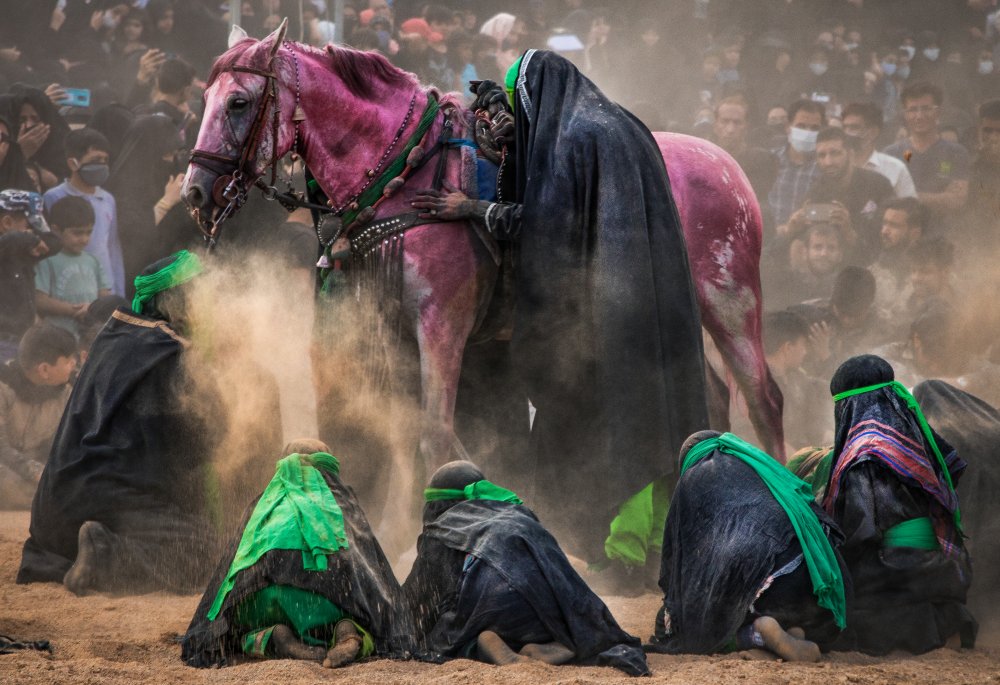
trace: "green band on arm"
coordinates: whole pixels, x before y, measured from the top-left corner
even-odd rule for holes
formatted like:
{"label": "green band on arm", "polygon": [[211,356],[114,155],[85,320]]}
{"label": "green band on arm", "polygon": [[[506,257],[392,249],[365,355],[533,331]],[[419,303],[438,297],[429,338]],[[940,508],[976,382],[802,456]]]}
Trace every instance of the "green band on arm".
{"label": "green band on arm", "polygon": [[940,544],[936,536],[931,519],[927,517],[920,517],[901,522],[885,531],[882,542],[883,548],[894,547],[905,547],[929,550],[940,550]]}
{"label": "green band on arm", "polygon": [[846,604],[843,579],[836,555],[823,528],[811,507],[813,496],[810,486],[790,472],[785,467],[763,451],[730,433],[725,433],[718,437],[702,441],[689,450],[683,461],[681,475],[703,458],[716,450],[737,457],[753,469],[766,485],[779,504],[785,511],[800,543],[818,605],[831,611],[838,627],[842,629],[846,626]]}
{"label": "green band on arm", "polygon": [[524,502],[513,492],[494,484],[487,480],[480,480],[469,485],[462,489],[451,489],[429,488],[425,489],[424,494],[426,502],[453,500],[482,500],[506,502],[519,505]]}
{"label": "green band on arm", "polygon": [[[944,479],[949,489],[954,495],[954,487],[951,475],[946,462],[934,437],[930,427],[918,402],[903,384],[898,381],[891,381],[849,390],[832,396],[835,403],[850,397],[889,387],[905,402],[917,420],[922,432],[934,455],[943,473]],[[963,531],[960,510],[956,499],[954,518],[955,526],[960,535]]]}

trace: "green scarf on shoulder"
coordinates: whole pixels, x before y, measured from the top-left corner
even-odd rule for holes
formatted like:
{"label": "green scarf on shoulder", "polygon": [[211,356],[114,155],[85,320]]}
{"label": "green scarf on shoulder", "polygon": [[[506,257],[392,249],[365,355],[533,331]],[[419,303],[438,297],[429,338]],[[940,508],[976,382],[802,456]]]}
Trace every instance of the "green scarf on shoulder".
{"label": "green scarf on shoulder", "polygon": [[837,557],[818,519],[810,505],[813,501],[813,494],[810,486],[787,470],[784,466],[763,451],[730,433],[725,433],[718,437],[702,441],[689,450],[683,461],[681,475],[699,461],[716,450],[737,457],[752,468],[766,485],[788,516],[801,546],[818,605],[832,611],[837,626],[842,629],[846,626],[846,604],[843,579]]}

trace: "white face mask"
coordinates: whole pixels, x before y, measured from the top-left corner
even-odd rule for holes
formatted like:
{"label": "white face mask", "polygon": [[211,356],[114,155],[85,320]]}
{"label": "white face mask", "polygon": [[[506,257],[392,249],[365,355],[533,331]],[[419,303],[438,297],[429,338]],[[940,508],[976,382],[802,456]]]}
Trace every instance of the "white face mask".
{"label": "white face mask", "polygon": [[940,48],[926,48],[922,51],[924,56],[931,61],[935,61],[939,58],[940,52]]}
{"label": "white face mask", "polygon": [[792,148],[801,153],[809,153],[815,151],[818,132],[796,127],[792,127],[789,132],[788,137],[788,141]]}
{"label": "white face mask", "polygon": [[978,69],[978,73],[982,75],[987,75],[993,73],[994,69],[994,62],[990,60],[984,60],[979,62]]}
{"label": "white face mask", "polygon": [[906,45],[899,46],[899,50],[903,51],[907,54],[909,59],[911,59],[915,56],[916,49],[914,46]]}
{"label": "white face mask", "polygon": [[827,63],[819,62],[814,63],[810,63],[809,68],[815,76],[820,76],[825,74],[828,69]]}
{"label": "white face mask", "polygon": [[119,21],[115,14],[110,11],[106,11],[102,18],[102,23],[105,28],[110,29],[115,29],[118,25]]}

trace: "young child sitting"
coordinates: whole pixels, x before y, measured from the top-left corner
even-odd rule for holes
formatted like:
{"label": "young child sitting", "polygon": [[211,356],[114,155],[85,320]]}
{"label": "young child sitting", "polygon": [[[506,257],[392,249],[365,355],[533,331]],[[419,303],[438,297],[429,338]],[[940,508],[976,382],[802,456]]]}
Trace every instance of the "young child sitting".
{"label": "young child sitting", "polygon": [[86,317],[90,305],[97,299],[110,293],[110,280],[96,257],[84,251],[91,238],[94,222],[94,212],[89,202],[77,196],[67,196],[54,203],[49,212],[50,225],[62,238],[62,249],[59,253],[40,262],[35,269],[36,304],[39,314],[51,322],[66,329],[75,334],[79,334],[81,321]]}
{"label": "young child sitting", "polygon": [[20,342],[17,359],[0,366],[0,500],[6,508],[27,508],[30,504],[71,389],[68,382],[76,367],[77,344],[72,334],[60,328],[44,323],[30,327]]}

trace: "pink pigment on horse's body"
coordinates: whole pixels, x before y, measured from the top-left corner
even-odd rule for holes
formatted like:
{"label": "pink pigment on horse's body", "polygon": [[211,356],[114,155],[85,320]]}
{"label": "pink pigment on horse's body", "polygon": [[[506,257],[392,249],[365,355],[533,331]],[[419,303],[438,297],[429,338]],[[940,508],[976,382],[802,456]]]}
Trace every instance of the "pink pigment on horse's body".
{"label": "pink pigment on horse's body", "polygon": [[[415,94],[413,113],[392,155],[412,133],[431,91],[422,88],[412,75],[396,69],[379,55],[332,47],[322,50],[284,42],[277,32],[263,41],[242,41],[217,60],[211,85],[206,92],[206,112],[196,148],[236,157],[249,132],[252,115],[227,116],[227,108],[237,96],[259,103],[265,84],[264,77],[225,70],[234,63],[264,69],[271,54],[279,83],[278,141],[272,141],[270,125],[264,125],[253,174],[263,176],[276,150],[279,157],[292,150],[294,144],[334,206],[342,206],[363,186],[392,142]],[[664,155],[684,227],[703,320],[749,400],[754,425],[765,449],[782,459],[781,397],[767,370],[760,341],[760,295],[758,265],[761,235],[760,212],[744,174],[730,157],[706,141],[670,134],[655,134]],[[447,461],[454,443],[453,414],[464,348],[492,294],[497,269],[477,236],[464,222],[418,225],[405,233],[402,305],[404,323],[416,338],[420,356],[422,422],[419,449],[430,467]],[[409,212],[413,191],[431,187],[435,162],[419,169],[402,188],[378,207],[378,218]],[[211,190],[219,173],[192,164],[184,181],[185,199],[205,213],[215,210]],[[459,187],[459,154],[451,151],[444,178],[455,187]],[[436,141],[442,129],[443,114],[439,114],[424,141]],[[463,116],[453,116],[456,138],[469,137]],[[297,132],[291,116],[298,106],[304,115]],[[442,97],[442,105],[459,106],[451,96]]]}

